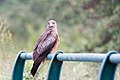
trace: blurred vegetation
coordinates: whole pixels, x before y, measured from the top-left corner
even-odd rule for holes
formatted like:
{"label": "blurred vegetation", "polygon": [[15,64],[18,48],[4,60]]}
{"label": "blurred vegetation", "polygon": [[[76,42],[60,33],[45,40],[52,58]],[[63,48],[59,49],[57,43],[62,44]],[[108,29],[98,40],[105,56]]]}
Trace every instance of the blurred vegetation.
{"label": "blurred vegetation", "polygon": [[[10,79],[11,73],[6,74],[5,72],[10,71],[11,71],[12,66],[15,58],[17,54],[13,54],[21,50],[25,50],[29,52],[31,52],[32,51],[36,41],[41,33],[43,32],[46,26],[47,21],[50,19],[54,19],[57,21],[58,25],[58,29],[60,37],[60,44],[59,49],[64,51],[65,52],[105,52],[105,53],[110,50],[115,50],[119,52],[120,52],[120,1],[118,0],[53,0],[55,1],[49,0],[0,0],[0,54],[2,54],[2,56],[0,56],[0,66],[8,64],[8,68],[7,69],[3,68],[0,69],[0,73],[3,72],[0,76],[0,78],[7,80]],[[28,62],[29,66],[26,67],[25,71],[25,75],[26,75],[25,79],[29,78],[29,72],[32,65],[31,62]],[[83,65],[86,69],[90,69],[89,68],[87,64],[77,63],[73,63],[76,64],[75,67],[71,65],[74,70],[77,64],[77,66],[78,70]],[[95,71],[91,69],[91,72],[88,71],[87,73],[84,72],[86,76],[79,75],[86,78],[84,80],[92,80],[95,78],[93,77],[89,78],[89,73],[91,73]],[[94,65],[90,64],[89,66],[93,67],[93,69],[97,69],[98,68],[96,67],[100,65]],[[76,76],[78,77],[71,80],[80,80],[79,76]],[[43,79],[36,76],[35,80],[36,79]],[[6,79],[4,75],[8,75]],[[64,77],[61,79],[66,80]],[[41,69],[42,71],[39,72],[41,72],[45,69]],[[116,77],[120,79],[120,74],[119,77]],[[3,60],[6,59],[5,61]],[[38,75],[39,76],[40,73]]]}

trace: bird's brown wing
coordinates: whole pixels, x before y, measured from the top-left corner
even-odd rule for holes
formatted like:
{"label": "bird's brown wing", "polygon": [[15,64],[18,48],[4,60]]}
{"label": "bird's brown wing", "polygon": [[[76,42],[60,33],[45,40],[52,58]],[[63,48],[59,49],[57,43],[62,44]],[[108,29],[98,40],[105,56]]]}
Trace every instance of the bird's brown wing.
{"label": "bird's brown wing", "polygon": [[50,49],[51,50],[54,46],[55,44],[57,39],[57,35],[51,31],[42,42],[39,43],[37,50],[37,53],[38,51],[40,56],[44,51],[48,50],[49,47]]}
{"label": "bird's brown wing", "polygon": [[49,29],[48,31],[46,31],[43,33],[41,35],[37,41],[34,48],[33,53],[33,58],[34,62],[35,60],[39,55],[40,54],[42,53],[38,50],[38,46],[43,44],[43,43],[47,37],[51,32]]}
{"label": "bird's brown wing", "polygon": [[35,45],[34,50],[36,50],[40,42],[44,40],[51,31],[50,30],[46,30],[45,32],[41,34]]}
{"label": "bird's brown wing", "polygon": [[[38,68],[41,63],[50,52],[52,48],[53,48],[55,44],[57,39],[57,35],[51,31],[46,37],[43,41],[41,41],[37,47],[37,48],[34,52],[33,56],[34,60],[35,58],[33,66],[31,70],[31,74],[34,76]],[[39,52],[40,53],[35,53],[37,52]],[[36,54],[37,54],[37,55],[36,56]],[[36,51],[36,52],[35,52],[35,51]]]}

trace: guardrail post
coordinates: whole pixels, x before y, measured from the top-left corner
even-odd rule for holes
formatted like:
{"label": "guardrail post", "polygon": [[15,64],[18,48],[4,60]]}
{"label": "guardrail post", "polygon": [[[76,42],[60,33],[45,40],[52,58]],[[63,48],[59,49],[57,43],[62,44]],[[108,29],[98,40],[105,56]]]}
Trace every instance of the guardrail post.
{"label": "guardrail post", "polygon": [[114,78],[117,66],[117,63],[111,63],[109,59],[112,54],[117,54],[117,52],[113,51],[111,51],[107,53],[107,55],[103,61],[101,65],[101,67],[99,73],[98,80],[114,80]]}
{"label": "guardrail post", "polygon": [[58,61],[56,57],[57,57],[58,54],[63,53],[62,51],[58,51],[56,52],[55,52],[50,62],[50,63],[47,76],[46,80],[60,80],[60,75],[63,61]]}
{"label": "guardrail post", "polygon": [[21,51],[20,51],[17,56],[13,67],[12,76],[12,80],[23,80],[23,73],[24,69],[25,59],[21,59],[20,56],[20,55],[25,52]]}

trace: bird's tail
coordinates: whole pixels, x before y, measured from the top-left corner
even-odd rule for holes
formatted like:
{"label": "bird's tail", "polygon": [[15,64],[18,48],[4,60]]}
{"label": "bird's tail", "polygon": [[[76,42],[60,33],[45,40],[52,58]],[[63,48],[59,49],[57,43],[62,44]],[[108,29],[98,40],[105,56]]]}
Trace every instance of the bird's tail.
{"label": "bird's tail", "polygon": [[45,59],[46,55],[45,55],[41,57],[39,57],[35,60],[32,68],[31,71],[32,76],[34,77],[36,72],[37,72],[37,70],[42,61]]}

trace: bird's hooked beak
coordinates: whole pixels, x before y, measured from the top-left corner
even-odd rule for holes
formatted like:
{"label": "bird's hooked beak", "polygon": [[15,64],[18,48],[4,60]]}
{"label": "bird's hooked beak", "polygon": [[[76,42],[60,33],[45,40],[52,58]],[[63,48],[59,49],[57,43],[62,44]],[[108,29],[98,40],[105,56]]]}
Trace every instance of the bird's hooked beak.
{"label": "bird's hooked beak", "polygon": [[49,28],[55,27],[54,26],[54,24],[50,23],[49,24]]}

